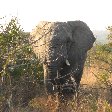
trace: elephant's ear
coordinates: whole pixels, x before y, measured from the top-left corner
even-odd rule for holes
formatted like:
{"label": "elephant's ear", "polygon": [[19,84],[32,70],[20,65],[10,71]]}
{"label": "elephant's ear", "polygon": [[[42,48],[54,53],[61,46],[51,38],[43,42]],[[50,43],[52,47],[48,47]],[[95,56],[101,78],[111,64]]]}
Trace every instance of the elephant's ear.
{"label": "elephant's ear", "polygon": [[72,32],[72,38],[71,36],[70,40],[75,43],[79,50],[80,48],[81,50],[84,49],[86,51],[90,49],[92,48],[90,47],[92,47],[95,40],[95,38],[92,32],[88,26],[87,25],[87,24],[81,21],[69,21],[68,24],[70,25]]}

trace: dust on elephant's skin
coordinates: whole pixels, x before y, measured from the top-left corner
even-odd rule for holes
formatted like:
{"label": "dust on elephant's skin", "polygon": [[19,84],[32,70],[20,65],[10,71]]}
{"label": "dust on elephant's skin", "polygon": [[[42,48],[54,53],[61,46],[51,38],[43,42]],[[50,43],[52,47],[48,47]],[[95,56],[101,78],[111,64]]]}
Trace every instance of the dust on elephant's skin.
{"label": "dust on elephant's skin", "polygon": [[82,77],[84,64],[86,59],[87,51],[90,50],[93,45],[95,38],[92,32],[88,26],[87,25],[87,24],[81,21],[77,21],[59,22],[50,22],[42,21],[44,22],[40,22],[36,28],[32,31],[31,36],[31,42],[33,42],[33,49],[37,56],[43,64],[44,68],[44,80],[46,87],[47,92],[50,94],[57,92],[64,94],[69,94],[73,93],[77,90],[80,83],[81,77]]}

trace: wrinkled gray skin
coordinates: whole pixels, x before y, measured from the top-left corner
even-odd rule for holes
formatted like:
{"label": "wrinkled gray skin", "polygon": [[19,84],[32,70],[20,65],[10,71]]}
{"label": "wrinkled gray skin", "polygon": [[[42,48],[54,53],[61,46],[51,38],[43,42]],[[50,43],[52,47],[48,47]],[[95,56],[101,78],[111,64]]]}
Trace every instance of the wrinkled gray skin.
{"label": "wrinkled gray skin", "polygon": [[46,89],[49,94],[53,94],[56,92],[57,92],[65,94],[69,94],[73,93],[78,89],[83,72],[84,64],[85,61],[87,56],[87,51],[90,50],[93,45],[94,41],[95,43],[95,38],[92,32],[88,26],[84,22],[80,21],[70,21],[66,22],[40,22],[39,24],[33,32],[32,31],[31,38],[32,36],[32,41],[37,40],[33,45],[34,52],[35,52],[40,60],[43,64],[44,70],[44,79],[46,87]]}

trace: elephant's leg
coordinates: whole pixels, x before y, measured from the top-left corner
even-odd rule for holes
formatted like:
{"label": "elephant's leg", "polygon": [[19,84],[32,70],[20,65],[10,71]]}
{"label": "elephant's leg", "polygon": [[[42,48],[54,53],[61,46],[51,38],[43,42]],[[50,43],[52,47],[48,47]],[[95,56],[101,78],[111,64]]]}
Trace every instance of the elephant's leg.
{"label": "elephant's leg", "polygon": [[53,66],[49,66],[46,64],[43,65],[44,71],[44,79],[45,87],[47,94],[55,94],[57,91],[57,87],[58,81],[56,80],[57,78],[57,67]]}
{"label": "elephant's leg", "polygon": [[82,69],[79,73],[75,74],[74,78],[75,77],[76,86],[77,91],[78,90],[80,83],[83,72],[83,71]]}
{"label": "elephant's leg", "polygon": [[83,71],[85,61],[85,57],[84,59],[79,61],[78,64],[77,68],[78,70],[75,74],[71,75],[74,77],[76,83],[75,90],[74,99],[76,100],[77,104],[79,103],[78,98],[79,100],[78,96],[79,98],[79,90],[80,82],[82,77]]}
{"label": "elephant's leg", "polygon": [[70,75],[71,77],[72,73],[72,66],[69,66],[65,63],[64,63],[62,68],[63,68],[60,72],[61,77],[60,80],[61,89],[60,90],[60,100],[65,103],[73,99],[74,92],[74,88],[72,87],[72,83]]}
{"label": "elephant's leg", "polygon": [[59,83],[53,80],[49,80],[51,79],[55,79],[57,77],[52,75],[54,75],[51,68],[51,71],[50,68],[46,65],[45,64],[43,65],[44,71],[44,79],[45,87],[47,95],[47,99],[48,97],[46,105],[48,105],[50,104],[50,106],[53,102],[53,105],[55,101],[55,106],[56,106],[54,110],[58,110],[59,108],[60,102],[59,104],[59,100],[58,87],[57,89],[56,84]]}
{"label": "elephant's leg", "polygon": [[78,71],[77,71],[75,75],[74,73],[74,77],[77,85],[77,90],[79,87],[82,76],[84,67],[84,64],[87,56],[86,52],[85,54],[80,53],[80,56],[78,57],[77,66]]}

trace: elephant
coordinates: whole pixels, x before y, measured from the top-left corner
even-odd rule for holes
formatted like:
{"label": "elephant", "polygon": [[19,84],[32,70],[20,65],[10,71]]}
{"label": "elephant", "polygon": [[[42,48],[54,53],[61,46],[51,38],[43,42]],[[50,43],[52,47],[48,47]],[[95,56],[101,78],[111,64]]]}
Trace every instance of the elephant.
{"label": "elephant", "polygon": [[31,33],[31,37],[30,39],[34,51],[41,63],[43,63],[44,73],[44,81],[47,93],[50,94],[55,94],[56,92],[69,95],[72,94],[73,94],[78,90],[83,72],[84,65],[87,55],[87,51],[91,49],[93,47],[93,43],[94,43],[96,39],[93,34],[92,32],[85,22],[78,20],[77,21],[57,22],[55,22],[41,21]]}

